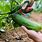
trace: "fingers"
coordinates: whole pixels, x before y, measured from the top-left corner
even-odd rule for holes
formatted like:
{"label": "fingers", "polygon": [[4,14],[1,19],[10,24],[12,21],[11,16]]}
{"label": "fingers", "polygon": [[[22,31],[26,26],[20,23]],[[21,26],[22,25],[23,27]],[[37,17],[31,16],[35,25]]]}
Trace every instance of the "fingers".
{"label": "fingers", "polygon": [[39,37],[38,33],[32,30],[25,29],[27,28],[25,26],[21,26],[21,27],[29,36],[31,38],[36,41],[38,41]]}

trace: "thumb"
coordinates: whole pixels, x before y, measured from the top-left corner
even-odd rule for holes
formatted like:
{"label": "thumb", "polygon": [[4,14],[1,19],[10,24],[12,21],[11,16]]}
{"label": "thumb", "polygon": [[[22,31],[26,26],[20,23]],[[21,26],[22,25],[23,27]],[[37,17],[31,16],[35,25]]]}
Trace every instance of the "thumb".
{"label": "thumb", "polygon": [[29,36],[31,38],[37,42],[39,38],[38,33],[32,30],[25,29],[27,28],[25,26],[21,26],[21,27]]}

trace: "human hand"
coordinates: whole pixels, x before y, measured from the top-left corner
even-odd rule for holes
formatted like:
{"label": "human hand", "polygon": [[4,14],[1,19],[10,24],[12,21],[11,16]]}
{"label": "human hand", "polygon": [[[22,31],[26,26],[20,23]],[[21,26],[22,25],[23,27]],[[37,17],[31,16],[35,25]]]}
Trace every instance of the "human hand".
{"label": "human hand", "polygon": [[26,29],[26,27],[25,26],[21,26],[21,27],[29,36],[31,38],[36,42],[42,42],[42,33],[31,30]]}

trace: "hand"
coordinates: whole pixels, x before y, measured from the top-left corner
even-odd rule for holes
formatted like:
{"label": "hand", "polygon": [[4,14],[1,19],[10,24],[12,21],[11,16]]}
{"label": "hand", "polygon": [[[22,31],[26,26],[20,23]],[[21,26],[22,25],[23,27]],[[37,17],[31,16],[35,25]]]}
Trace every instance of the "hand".
{"label": "hand", "polygon": [[36,41],[34,42],[42,42],[42,33],[31,30],[26,29],[26,27],[25,26],[21,26],[21,27],[29,36],[31,38],[34,40]]}

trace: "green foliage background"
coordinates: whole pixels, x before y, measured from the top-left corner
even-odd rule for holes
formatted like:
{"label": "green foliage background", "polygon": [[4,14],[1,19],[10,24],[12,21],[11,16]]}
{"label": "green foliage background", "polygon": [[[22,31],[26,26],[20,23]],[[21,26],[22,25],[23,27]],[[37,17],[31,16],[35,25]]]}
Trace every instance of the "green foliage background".
{"label": "green foliage background", "polygon": [[[8,18],[8,14],[5,14],[15,9],[17,5],[17,3],[16,3],[17,1],[19,6],[20,4],[23,0],[0,0],[0,28],[3,27],[3,21],[5,24],[6,20],[5,22],[6,18],[7,16]],[[16,1],[16,2],[15,3],[15,1]]]}

